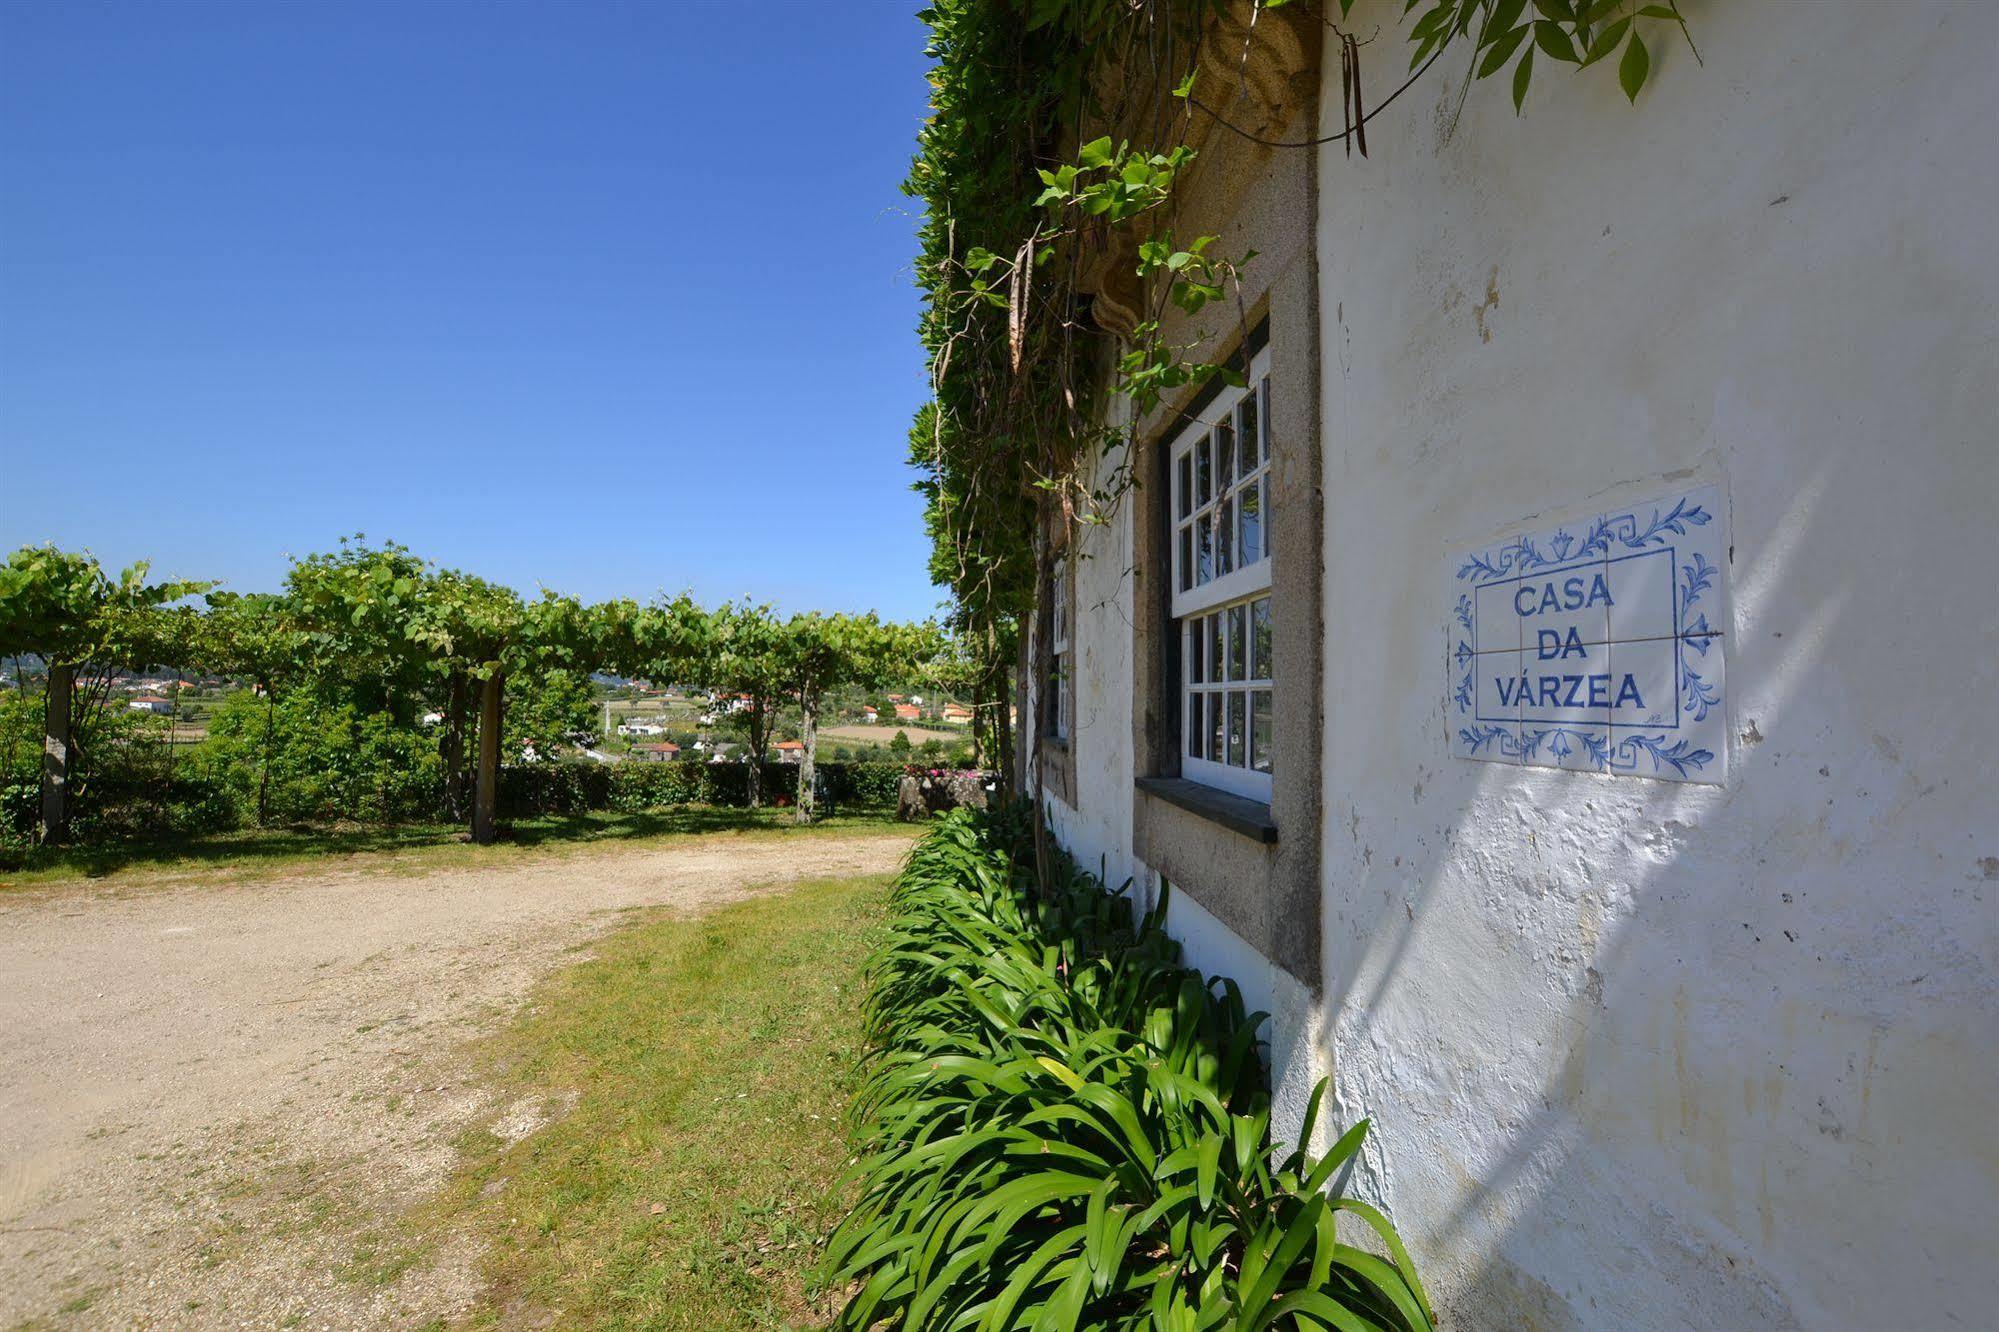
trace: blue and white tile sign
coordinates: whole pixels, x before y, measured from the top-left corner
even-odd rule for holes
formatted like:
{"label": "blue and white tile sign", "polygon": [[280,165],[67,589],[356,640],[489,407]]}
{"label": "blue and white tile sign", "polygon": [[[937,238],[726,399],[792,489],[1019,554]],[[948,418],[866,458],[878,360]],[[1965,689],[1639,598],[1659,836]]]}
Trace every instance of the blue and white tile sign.
{"label": "blue and white tile sign", "polygon": [[1727,757],[1724,577],[1726,552],[1717,487],[1705,486],[1662,499],[1589,515],[1452,558],[1447,701],[1453,755],[1472,760],[1695,782],[1722,783]]}

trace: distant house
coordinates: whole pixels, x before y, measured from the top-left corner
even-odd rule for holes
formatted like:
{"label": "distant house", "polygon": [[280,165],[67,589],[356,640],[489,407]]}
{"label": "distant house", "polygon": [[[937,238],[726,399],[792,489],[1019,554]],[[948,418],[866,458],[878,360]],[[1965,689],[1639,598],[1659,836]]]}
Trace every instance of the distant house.
{"label": "distant house", "polygon": [[906,696],[899,694],[889,694],[885,697],[892,703],[898,704],[906,701]]}
{"label": "distant house", "polygon": [[897,702],[894,708],[897,721],[912,722],[919,720],[922,714],[919,707],[911,703]]}
{"label": "distant house", "polygon": [[678,745],[670,742],[655,742],[635,745],[631,747],[631,757],[633,761],[644,762],[665,762],[674,760],[680,751]]}
{"label": "distant house", "polygon": [[879,721],[879,712],[874,706],[864,706],[861,710],[865,723],[873,724]]}
{"label": "distant house", "polygon": [[657,736],[665,734],[666,728],[661,721],[653,719],[636,719],[620,723],[617,727],[617,733],[622,736]]}
{"label": "distant house", "polygon": [[942,710],[942,719],[947,723],[961,725],[968,724],[973,720],[973,710],[960,704],[948,704]]}
{"label": "distant house", "polygon": [[802,742],[791,740],[778,742],[773,747],[780,762],[796,764],[801,761],[803,756],[805,747]]}
{"label": "distant house", "polygon": [[172,710],[172,702],[167,698],[151,694],[136,696],[128,702],[128,709],[157,714],[166,714]]}

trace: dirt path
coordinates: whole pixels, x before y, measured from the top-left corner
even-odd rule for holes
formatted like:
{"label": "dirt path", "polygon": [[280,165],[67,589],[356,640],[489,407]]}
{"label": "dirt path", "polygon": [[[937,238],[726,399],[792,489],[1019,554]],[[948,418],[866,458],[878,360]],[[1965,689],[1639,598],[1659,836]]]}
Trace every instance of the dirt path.
{"label": "dirt path", "polygon": [[622,848],[410,876],[366,873],[114,888],[70,887],[0,896],[0,1327],[406,1327],[453,1315],[476,1295],[475,1254],[446,1249],[411,1267],[384,1229],[449,1174],[456,1137],[472,1126],[523,1136],[561,1107],[506,1103],[476,1081],[458,1051],[516,1010],[535,982],[633,909],[660,906],[694,912],[800,880],[889,871],[908,843],[901,836],[723,837],[650,849]]}

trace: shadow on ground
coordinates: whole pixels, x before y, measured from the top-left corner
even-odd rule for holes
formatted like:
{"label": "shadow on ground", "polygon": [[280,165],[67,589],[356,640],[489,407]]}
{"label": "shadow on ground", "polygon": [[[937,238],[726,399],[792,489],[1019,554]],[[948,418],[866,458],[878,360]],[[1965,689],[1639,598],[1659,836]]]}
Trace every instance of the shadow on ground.
{"label": "shadow on ground", "polygon": [[[40,878],[44,876],[102,878],[137,869],[272,866],[288,861],[459,847],[477,855],[462,824],[306,825],[243,830],[188,838],[143,839],[104,845],[29,849],[20,864],[0,869],[0,876],[15,872]],[[799,829],[792,809],[677,806],[633,813],[593,812],[513,819],[502,829],[502,843],[530,848],[722,833],[855,831],[886,826],[892,820],[889,810],[842,808]]]}

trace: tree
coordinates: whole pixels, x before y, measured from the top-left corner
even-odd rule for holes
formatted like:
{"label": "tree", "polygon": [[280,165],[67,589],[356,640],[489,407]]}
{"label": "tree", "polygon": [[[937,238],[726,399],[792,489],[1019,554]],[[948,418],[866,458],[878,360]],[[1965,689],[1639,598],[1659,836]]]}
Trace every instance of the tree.
{"label": "tree", "polygon": [[871,609],[866,616],[809,613],[791,617],[783,628],[782,659],[800,714],[800,738],[807,747],[798,769],[798,822],[810,824],[814,811],[814,785],[820,760],[820,703],[828,690],[849,684],[875,691],[905,660],[898,660],[898,653],[914,643],[903,628],[883,623]]}
{"label": "tree", "polygon": [[[150,566],[143,561],[123,570],[115,582],[106,576],[95,557],[47,546],[18,549],[0,569],[0,657],[33,654],[42,658],[45,675],[44,732],[39,834],[44,842],[61,842],[67,830],[71,790],[85,754],[84,733],[107,692],[112,671],[120,665],[146,664],[136,658],[161,649],[160,624],[145,617],[147,612],[214,586],[192,581],[144,582]],[[75,686],[79,673],[95,670],[97,686],[78,695]]]}
{"label": "tree", "polygon": [[362,713],[385,712],[399,725],[413,725],[424,687],[436,665],[436,651],[423,635],[429,626],[430,565],[408,549],[392,542],[373,548],[359,536],[341,539],[339,550],[295,561],[287,576],[287,596],[304,635],[303,665],[318,685],[342,689]]}
{"label": "tree", "polygon": [[479,705],[477,732],[478,749],[473,788],[471,827],[474,842],[488,845],[497,835],[497,802],[506,676],[523,642],[526,620],[521,598],[511,590],[457,570],[446,570],[431,578],[422,590],[418,617],[409,630],[410,637],[434,654],[433,668],[455,685],[461,680],[478,691]]}
{"label": "tree", "polygon": [[269,812],[269,781],[278,695],[306,676],[307,632],[289,599],[279,595],[214,592],[207,596],[208,612],[204,618],[203,661],[209,669],[252,685],[263,696],[265,715],[258,767],[256,819],[260,827],[267,823]]}
{"label": "tree", "polygon": [[911,743],[905,731],[898,729],[889,743],[888,748],[898,761],[906,761],[911,750]]}
{"label": "tree", "polygon": [[706,674],[714,643],[714,619],[684,592],[670,600],[662,598],[642,607],[628,599],[598,604],[590,613],[595,627],[598,666],[635,679],[680,683]]}
{"label": "tree", "polygon": [[791,667],[785,623],[779,621],[767,604],[726,603],[714,613],[712,646],[701,662],[701,684],[725,694],[746,696],[749,704],[745,712],[749,753],[748,800],[753,807],[761,804],[761,773],[779,706],[795,692],[795,673]]}

